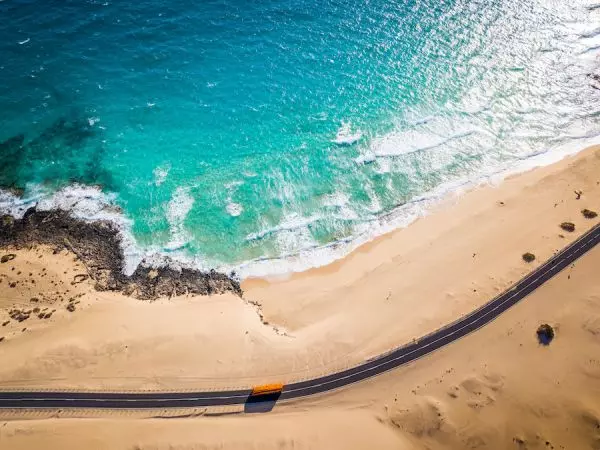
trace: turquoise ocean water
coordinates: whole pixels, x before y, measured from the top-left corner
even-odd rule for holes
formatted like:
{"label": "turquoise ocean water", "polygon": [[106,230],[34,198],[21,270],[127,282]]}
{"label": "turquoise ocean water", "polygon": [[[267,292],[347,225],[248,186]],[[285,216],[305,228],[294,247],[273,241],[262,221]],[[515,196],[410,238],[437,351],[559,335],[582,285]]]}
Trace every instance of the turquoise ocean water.
{"label": "turquoise ocean water", "polygon": [[446,0],[396,1],[271,0],[165,1],[3,0],[0,9],[0,185],[25,189],[21,199],[5,191],[0,194],[0,209],[17,215],[30,205],[71,207],[74,215],[90,219],[109,218],[121,225],[131,268],[142,259],[155,263],[165,256],[201,268],[234,269],[243,276],[299,270],[331,261],[373,236],[410,222],[443,194],[502,172],[550,161],[600,139],[600,84],[588,74],[600,73],[600,5],[589,1]]}

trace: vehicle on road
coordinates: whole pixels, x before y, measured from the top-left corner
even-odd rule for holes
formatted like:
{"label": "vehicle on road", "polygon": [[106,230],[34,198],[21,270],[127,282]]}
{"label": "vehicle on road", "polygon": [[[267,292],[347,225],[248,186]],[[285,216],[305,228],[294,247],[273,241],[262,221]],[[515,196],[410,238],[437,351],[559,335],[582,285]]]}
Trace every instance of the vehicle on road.
{"label": "vehicle on road", "polygon": [[275,395],[282,393],[284,385],[281,383],[270,383],[272,384],[257,385],[252,388],[251,396]]}

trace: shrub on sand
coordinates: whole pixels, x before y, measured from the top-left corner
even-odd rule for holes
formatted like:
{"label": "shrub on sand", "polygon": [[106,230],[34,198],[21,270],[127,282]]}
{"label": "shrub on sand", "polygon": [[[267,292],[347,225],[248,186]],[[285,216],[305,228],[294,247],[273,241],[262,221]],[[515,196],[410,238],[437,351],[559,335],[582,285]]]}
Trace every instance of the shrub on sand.
{"label": "shrub on sand", "polygon": [[560,224],[561,229],[568,232],[574,232],[575,230],[575,226],[573,223],[569,222],[564,222]]}
{"label": "shrub on sand", "polygon": [[552,340],[553,340],[554,336],[554,331],[552,327],[548,324],[543,324],[538,327],[537,332],[538,341],[543,345],[549,345]]}
{"label": "shrub on sand", "polygon": [[15,259],[16,255],[14,254],[6,254],[8,255],[4,255],[0,258],[0,262],[2,263],[6,263]]}
{"label": "shrub on sand", "polygon": [[535,256],[535,255],[529,252],[527,252],[522,255],[522,259],[526,262],[529,263],[534,261],[536,257]]}

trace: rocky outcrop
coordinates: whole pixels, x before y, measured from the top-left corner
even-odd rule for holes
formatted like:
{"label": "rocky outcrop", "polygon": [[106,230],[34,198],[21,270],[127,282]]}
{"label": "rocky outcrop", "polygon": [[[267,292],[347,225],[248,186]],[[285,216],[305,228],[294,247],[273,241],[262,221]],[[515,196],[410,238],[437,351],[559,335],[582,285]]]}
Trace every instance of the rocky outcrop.
{"label": "rocky outcrop", "polygon": [[151,300],[163,296],[190,294],[206,295],[230,291],[240,296],[242,292],[238,281],[229,276],[215,271],[203,272],[191,269],[176,270],[168,267],[160,268],[150,268],[139,266],[131,276],[123,274],[124,259],[119,231],[111,222],[105,221],[88,222],[72,218],[66,210],[41,211],[31,208],[24,215],[22,219],[15,219],[9,216],[0,217],[0,247],[26,248],[38,244],[49,245],[58,251],[66,249],[75,254],[85,267],[88,275],[97,290],[104,291],[108,290],[119,291],[137,298]]}

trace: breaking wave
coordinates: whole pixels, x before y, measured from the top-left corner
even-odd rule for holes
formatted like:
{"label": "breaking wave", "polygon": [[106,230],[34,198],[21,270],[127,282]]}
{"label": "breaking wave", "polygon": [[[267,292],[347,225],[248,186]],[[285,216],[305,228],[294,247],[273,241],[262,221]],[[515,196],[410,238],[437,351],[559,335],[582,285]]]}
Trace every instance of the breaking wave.
{"label": "breaking wave", "polygon": [[[165,247],[142,248],[132,234],[132,221],[124,216],[117,203],[117,194],[104,192],[98,187],[74,184],[51,193],[38,186],[28,186],[24,196],[0,189],[0,213],[22,218],[27,209],[34,206],[40,210],[60,209],[69,211],[74,218],[87,221],[107,220],[113,222],[120,232],[126,264],[123,271],[130,276],[138,265],[160,267],[168,264],[176,269],[187,267],[205,271],[213,269],[226,273],[235,272],[239,278],[276,276],[323,266],[343,257],[364,243],[395,229],[407,226],[419,217],[423,217],[436,204],[447,195],[457,195],[481,184],[499,183],[506,176],[553,163],[590,145],[600,144],[600,135],[588,136],[571,136],[574,140],[562,146],[521,159],[517,164],[512,162],[503,167],[489,167],[477,174],[441,184],[432,190],[390,210],[371,217],[358,224],[353,235],[321,246],[310,237],[309,227],[327,217],[302,217],[297,214],[288,215],[278,226],[264,229],[246,236],[246,241],[259,241],[275,234],[281,248],[281,256],[273,258],[264,257],[233,264],[225,264],[204,259],[202,255],[190,255],[180,249],[187,240],[182,224],[195,202],[187,188],[178,188],[169,204],[169,218],[174,238]],[[348,219],[356,218],[355,212],[348,209],[348,198],[346,193],[338,193],[323,200],[324,206],[340,207]]]}

